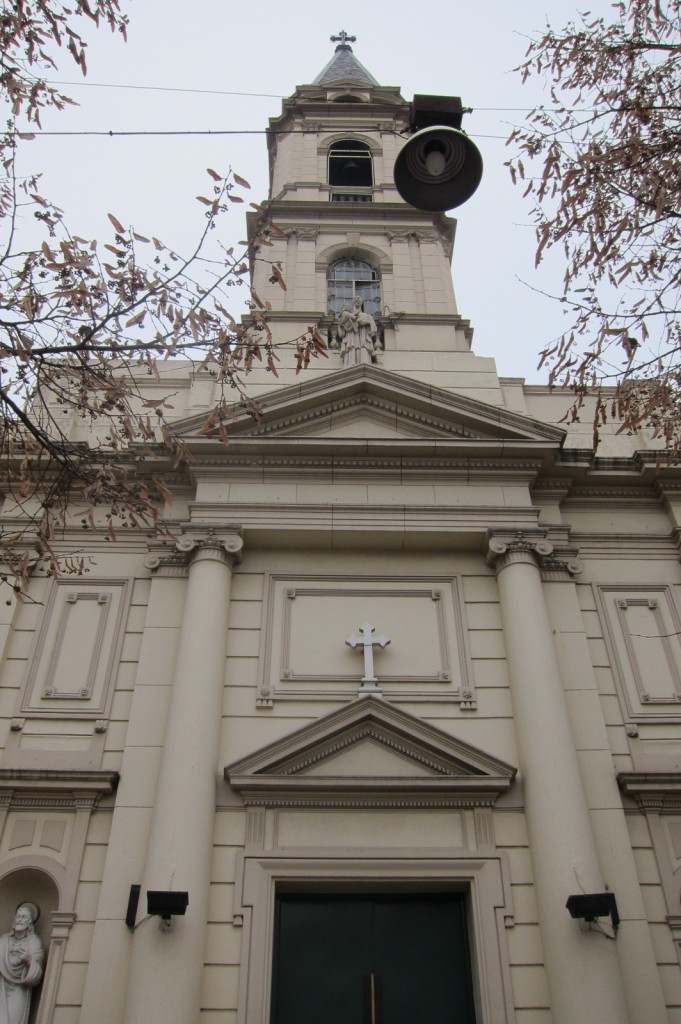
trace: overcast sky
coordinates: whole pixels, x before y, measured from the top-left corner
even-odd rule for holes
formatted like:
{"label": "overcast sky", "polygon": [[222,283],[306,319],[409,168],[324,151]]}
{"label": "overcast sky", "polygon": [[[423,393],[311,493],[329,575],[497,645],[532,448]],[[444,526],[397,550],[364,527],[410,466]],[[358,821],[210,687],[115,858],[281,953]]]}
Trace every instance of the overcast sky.
{"label": "overcast sky", "polygon": [[[534,269],[534,236],[521,189],[512,187],[504,162],[510,154],[503,141],[527,109],[546,98],[538,82],[523,86],[512,70],[523,58],[529,36],[542,30],[548,19],[557,28],[577,12],[572,0],[492,0],[474,5],[468,0],[438,0],[412,5],[402,0],[347,0],[342,4],[245,0],[120,0],[130,20],[128,44],[104,29],[91,33],[86,80],[65,57],[52,79],[75,84],[63,87],[80,105],[44,119],[43,129],[67,132],[231,132],[235,134],[118,137],[50,136],[25,144],[22,169],[44,170],[44,192],[65,209],[71,230],[87,237],[109,235],[108,211],[145,234],[152,233],[181,252],[187,252],[202,227],[203,210],[194,197],[206,190],[206,166],[223,172],[230,165],[253,185],[251,199],[260,200],[267,195],[267,159],[264,132],[269,117],[280,113],[280,99],[316,76],[334,52],[329,37],[343,29],[357,37],[353,52],[382,85],[398,85],[407,101],[416,93],[458,95],[475,110],[463,123],[483,153],[486,171],[477,194],[459,211],[453,270],[459,312],[473,323],[475,353],[495,357],[500,374],[541,382],[536,366],[539,349],[562,331],[562,308],[526,286],[556,291],[561,274],[559,258],[537,274]],[[230,243],[244,237],[243,207],[230,209]],[[598,0],[587,5],[591,13],[610,12],[611,0]],[[235,297],[234,314],[243,312],[242,295]]]}

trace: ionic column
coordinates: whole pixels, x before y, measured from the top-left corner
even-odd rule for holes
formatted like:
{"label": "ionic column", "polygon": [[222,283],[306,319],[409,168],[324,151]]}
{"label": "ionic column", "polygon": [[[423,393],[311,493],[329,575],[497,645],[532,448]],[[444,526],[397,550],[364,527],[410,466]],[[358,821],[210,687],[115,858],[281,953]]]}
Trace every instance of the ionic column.
{"label": "ionic column", "polygon": [[601,1024],[605,1021],[627,1024],[629,1016],[614,942],[595,932],[583,932],[564,906],[570,893],[604,891],[604,887],[559,668],[541,582],[539,559],[552,553],[552,545],[542,539],[532,541],[521,536],[512,542],[491,539],[488,560],[494,565],[498,583],[514,715],[534,883],[543,942],[553,1024]]}
{"label": "ionic column", "polygon": [[145,915],[147,890],[187,890],[190,903],[185,917],[175,917],[169,931],[160,930],[158,917],[138,923],[134,936],[124,1024],[146,1024],[155,1019],[168,1024],[194,1024],[198,1021],[208,906],[215,809],[215,798],[232,565],[240,558],[243,541],[235,534],[223,540],[212,534],[200,541],[184,537],[177,545],[191,560],[157,791],[151,825],[138,921]]}

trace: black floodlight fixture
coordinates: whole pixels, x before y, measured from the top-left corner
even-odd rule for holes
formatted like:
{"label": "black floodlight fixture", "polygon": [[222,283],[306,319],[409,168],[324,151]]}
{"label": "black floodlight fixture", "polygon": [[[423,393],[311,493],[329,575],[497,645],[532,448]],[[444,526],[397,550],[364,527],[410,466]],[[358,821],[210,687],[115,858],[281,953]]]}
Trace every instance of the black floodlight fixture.
{"label": "black floodlight fixture", "polygon": [[464,110],[459,97],[426,96],[419,95],[414,97],[411,107],[411,127],[415,132],[399,153],[395,163],[394,176],[396,188],[404,200],[417,209],[429,212],[443,212],[461,205],[471,197],[480,184],[483,170],[482,157],[477,147],[460,128]]}
{"label": "black floodlight fixture", "polygon": [[602,893],[590,894],[579,894],[569,896],[566,905],[570,915],[574,918],[590,922],[602,917],[610,917],[613,928],[617,930],[620,920],[614,893],[607,891]]}
{"label": "black floodlight fixture", "polygon": [[157,891],[147,890],[147,914],[160,916],[165,925],[169,927],[172,916],[185,916],[188,903],[188,891]]}

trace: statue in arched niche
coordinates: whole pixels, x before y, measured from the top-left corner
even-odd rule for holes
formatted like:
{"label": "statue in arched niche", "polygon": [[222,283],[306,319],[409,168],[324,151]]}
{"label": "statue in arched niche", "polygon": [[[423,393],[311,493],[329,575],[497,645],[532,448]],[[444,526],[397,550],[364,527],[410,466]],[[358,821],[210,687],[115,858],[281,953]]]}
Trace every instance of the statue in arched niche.
{"label": "statue in arched niche", "polygon": [[0,1024],[28,1024],[33,988],[38,985],[43,975],[44,953],[42,943],[33,928],[39,914],[38,908],[30,902],[24,902],[17,908],[10,931],[0,937]]}
{"label": "statue in arched niche", "polygon": [[368,313],[364,312],[362,300],[358,296],[354,299],[352,309],[345,305],[337,315],[338,323],[338,334],[341,340],[340,352],[344,367],[371,363],[375,361],[375,355],[378,331],[374,318]]}

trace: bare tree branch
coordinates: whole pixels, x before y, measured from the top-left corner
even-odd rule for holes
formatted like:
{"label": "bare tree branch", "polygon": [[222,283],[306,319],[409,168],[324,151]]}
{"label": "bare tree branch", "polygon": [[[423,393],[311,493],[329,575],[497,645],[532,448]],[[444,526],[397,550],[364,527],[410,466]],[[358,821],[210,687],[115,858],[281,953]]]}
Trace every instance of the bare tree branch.
{"label": "bare tree branch", "polygon": [[[30,128],[46,108],[60,110],[71,101],[43,79],[54,66],[54,46],[61,47],[86,74],[86,44],[79,31],[80,18],[126,36],[127,20],[114,0],[13,0],[0,16],[0,96],[10,103],[14,119],[0,140],[0,485],[5,495],[5,528],[0,523],[0,581],[9,582],[21,596],[36,552],[50,573],[86,571],[82,558],[59,555],[53,542],[59,530],[77,514],[84,529],[95,526],[95,512],[108,522],[108,537],[113,540],[119,528],[159,523],[159,510],[171,494],[153,466],[182,469],[189,455],[164,418],[170,405],[168,394],[150,400],[139,391],[140,370],[159,380],[157,361],[181,356],[210,371],[222,392],[201,429],[226,441],[227,397],[236,393],[255,417],[259,407],[248,395],[245,377],[257,360],[276,374],[276,355],[264,305],[246,283],[249,265],[277,228],[270,221],[267,208],[252,203],[257,215],[255,241],[238,253],[208,245],[213,232],[250,186],[233,171],[222,174],[209,167],[206,194],[198,197],[203,223],[194,250],[184,259],[154,236],[144,237],[109,213],[112,235],[100,243],[71,234],[60,209],[42,191],[38,174],[18,181],[15,171],[16,147],[30,143]],[[323,337],[315,328],[290,343],[299,369],[326,351]],[[252,314],[247,323],[238,323],[227,310],[234,288],[244,289]],[[38,224],[43,236],[35,249],[19,237],[17,210]],[[73,418],[93,428],[90,443],[72,440]],[[277,267],[273,274],[286,287]]]}
{"label": "bare tree branch", "polygon": [[[568,416],[577,417],[587,395],[596,395],[594,437],[597,444],[599,427],[613,416],[621,420],[620,430],[632,432],[646,426],[664,443],[668,462],[681,458],[681,330],[679,323],[681,300],[681,16],[679,0],[624,0],[614,5],[614,21],[586,16],[558,31],[548,26],[543,35],[531,40],[525,60],[518,70],[522,77],[540,76],[550,81],[551,108],[539,107],[528,115],[526,126],[515,128],[509,140],[516,152],[507,165],[514,181],[522,185],[531,203],[537,242],[537,265],[549,249],[559,246],[564,258],[563,292],[558,299],[572,315],[569,330],[542,351],[540,364],[549,367],[549,384],[572,389],[576,401]],[[614,392],[602,390],[606,381],[614,385]]]}

